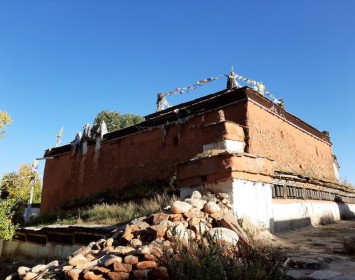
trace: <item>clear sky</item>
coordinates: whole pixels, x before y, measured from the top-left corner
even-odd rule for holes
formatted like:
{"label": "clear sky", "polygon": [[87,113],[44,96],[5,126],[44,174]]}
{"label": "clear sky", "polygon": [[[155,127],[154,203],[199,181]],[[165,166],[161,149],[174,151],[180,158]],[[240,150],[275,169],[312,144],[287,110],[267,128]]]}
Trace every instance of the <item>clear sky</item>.
{"label": "clear sky", "polygon": [[[233,64],[236,73],[264,83],[273,95],[284,99],[287,110],[322,131],[328,130],[341,167],[340,172],[342,179],[355,183],[355,128],[354,124],[355,84],[355,0],[300,0],[296,1],[274,0],[242,1],[220,0],[188,1],[144,0],[130,1],[106,0],[1,0],[0,8],[0,109],[8,112],[15,122],[7,128],[7,137],[0,142],[0,175],[16,170],[20,164],[32,162],[34,158],[42,156],[45,149],[55,145],[57,133],[63,124],[63,144],[69,143],[86,122],[92,123],[97,113],[104,109],[146,115],[155,111],[156,93],[174,90],[194,83],[198,80],[227,73]],[[174,105],[224,89],[227,81],[223,78],[183,95],[175,95],[168,98],[169,102]],[[43,172],[44,162],[40,161],[39,169]]]}

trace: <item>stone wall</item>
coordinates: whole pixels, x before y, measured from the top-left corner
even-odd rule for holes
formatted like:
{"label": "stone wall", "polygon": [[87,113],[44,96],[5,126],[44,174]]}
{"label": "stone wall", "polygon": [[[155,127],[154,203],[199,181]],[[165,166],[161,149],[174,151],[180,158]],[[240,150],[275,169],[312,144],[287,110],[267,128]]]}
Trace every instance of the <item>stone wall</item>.
{"label": "stone wall", "polygon": [[[82,246],[80,245],[74,245],[52,244],[41,245],[34,243],[27,242],[23,242],[16,240],[10,241],[6,241],[0,240],[0,253],[0,257],[4,259],[9,258],[17,258],[18,256],[22,256],[29,257],[35,259],[41,259],[64,258],[71,254],[77,250]],[[2,249],[1,247],[2,242]]]}

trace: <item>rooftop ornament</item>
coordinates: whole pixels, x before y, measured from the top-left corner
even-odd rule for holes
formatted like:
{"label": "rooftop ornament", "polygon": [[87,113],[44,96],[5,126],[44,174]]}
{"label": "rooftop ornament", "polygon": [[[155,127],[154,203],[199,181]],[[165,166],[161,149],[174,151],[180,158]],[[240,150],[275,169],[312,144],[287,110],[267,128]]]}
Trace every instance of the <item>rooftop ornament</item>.
{"label": "rooftop ornament", "polygon": [[237,81],[237,79],[236,81],[237,76],[234,72],[233,70],[233,66],[232,65],[231,71],[228,77],[227,84],[227,89],[240,88],[240,86]]}
{"label": "rooftop ornament", "polygon": [[157,112],[164,110],[166,108],[171,107],[171,106],[168,102],[165,97],[166,97],[167,94],[165,93],[158,93],[157,96],[157,103],[156,101],[157,107]]}
{"label": "rooftop ornament", "polygon": [[62,134],[63,132],[63,127],[65,126],[62,126],[57,135],[57,139],[55,147],[58,147],[60,145],[61,141]]}
{"label": "rooftop ornament", "polygon": [[183,94],[195,89],[206,84],[210,82],[215,81],[223,77],[227,77],[227,89],[239,88],[241,87],[237,80],[245,82],[248,84],[252,85],[252,88],[263,96],[266,96],[271,99],[277,105],[284,108],[284,103],[283,99],[279,99],[272,95],[269,91],[265,86],[263,82],[258,82],[237,74],[234,72],[234,68],[232,65],[231,71],[228,75],[226,74],[222,74],[215,77],[211,77],[201,80],[196,81],[196,83],[182,88],[176,88],[172,91],[163,93],[157,93],[157,112],[161,111],[167,108],[171,107],[166,98],[168,96],[174,94]]}

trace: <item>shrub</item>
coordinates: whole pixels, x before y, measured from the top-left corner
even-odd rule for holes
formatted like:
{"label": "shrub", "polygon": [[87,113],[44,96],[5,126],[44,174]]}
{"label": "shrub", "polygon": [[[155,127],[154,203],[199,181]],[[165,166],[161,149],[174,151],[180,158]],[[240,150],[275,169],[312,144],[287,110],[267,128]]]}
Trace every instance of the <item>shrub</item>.
{"label": "shrub", "polygon": [[13,209],[15,204],[15,200],[7,200],[4,202],[0,203],[0,239],[7,240],[12,240],[12,238],[15,232],[15,226],[12,221],[12,220],[14,213]]}
{"label": "shrub", "polygon": [[58,221],[59,217],[58,213],[57,213],[54,211],[50,211],[35,218],[29,222],[24,225],[43,225],[54,224]]}
{"label": "shrub", "polygon": [[171,254],[165,258],[163,258],[168,269],[172,279],[199,279],[203,280],[214,279],[230,279],[234,280],[251,279],[259,280],[270,279],[287,279],[284,271],[282,265],[284,258],[280,251],[269,247],[254,247],[244,244],[240,244],[236,247],[226,246],[209,242],[203,245],[190,241],[189,246],[178,245],[174,248],[175,254]]}

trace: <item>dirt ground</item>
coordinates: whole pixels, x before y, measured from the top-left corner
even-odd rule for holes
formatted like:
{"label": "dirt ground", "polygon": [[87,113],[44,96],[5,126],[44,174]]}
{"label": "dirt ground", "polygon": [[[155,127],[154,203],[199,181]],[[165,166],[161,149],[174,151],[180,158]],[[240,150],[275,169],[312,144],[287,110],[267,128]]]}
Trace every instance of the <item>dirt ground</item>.
{"label": "dirt ground", "polygon": [[329,279],[336,280],[355,279],[355,220],[346,220],[322,226],[314,227],[308,227],[297,230],[272,235],[265,233],[265,240],[273,246],[278,247],[285,252],[287,259],[284,266],[288,268],[288,274],[296,279]]}
{"label": "dirt ground", "polygon": [[[292,231],[272,235],[267,232],[260,233],[256,238],[263,243],[281,249],[287,257],[287,259],[284,265],[288,270],[288,275],[296,279],[318,279],[345,280],[355,280],[355,220],[341,221],[323,226],[313,227],[308,227]],[[25,259],[16,261],[6,260],[0,260],[0,280],[5,279],[5,277],[15,271],[19,265],[26,265],[31,267],[39,263],[38,261]]]}
{"label": "dirt ground", "polygon": [[12,273],[16,271],[19,266],[25,266],[32,267],[38,264],[39,264],[38,260],[32,260],[21,258],[20,258],[16,260],[4,259],[0,259],[0,280],[4,280],[7,276],[11,275]]}

